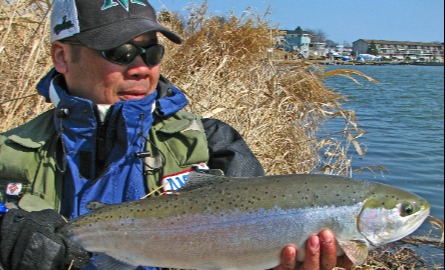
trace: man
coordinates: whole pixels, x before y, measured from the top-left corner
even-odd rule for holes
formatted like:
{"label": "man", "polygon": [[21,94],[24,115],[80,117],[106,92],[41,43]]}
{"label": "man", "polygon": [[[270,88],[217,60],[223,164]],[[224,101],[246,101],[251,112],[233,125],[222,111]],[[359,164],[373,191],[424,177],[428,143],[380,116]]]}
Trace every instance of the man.
{"label": "man", "polygon": [[[91,200],[109,204],[140,199],[148,193],[158,194],[164,191],[181,188],[190,170],[218,170],[230,176],[259,176],[265,173],[239,134],[232,127],[213,119],[205,119],[182,110],[187,103],[185,95],[161,75],[160,64],[164,54],[164,47],[158,43],[157,32],[180,45],[181,38],[157,22],[155,12],[147,0],[56,0],[53,7],[51,25],[52,57],[55,68],[38,84],[38,92],[56,107],[31,121],[0,136],[0,186],[10,209],[2,219],[0,235],[0,259],[5,269],[66,269],[70,266],[76,268],[97,269],[89,253],[56,232],[57,228],[65,223],[59,214],[70,220],[89,212],[87,205]],[[336,246],[332,233],[326,231],[309,239],[306,249],[307,259],[301,269],[332,269],[336,264]],[[283,249],[282,264],[275,269],[296,269],[296,247],[290,246]],[[140,269],[156,269],[151,266]]]}

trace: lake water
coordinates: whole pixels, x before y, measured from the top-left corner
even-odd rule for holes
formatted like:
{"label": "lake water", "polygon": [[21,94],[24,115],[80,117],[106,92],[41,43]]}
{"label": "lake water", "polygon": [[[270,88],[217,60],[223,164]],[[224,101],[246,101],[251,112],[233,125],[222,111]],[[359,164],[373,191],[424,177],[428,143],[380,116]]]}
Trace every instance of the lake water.
{"label": "lake water", "polygon": [[[372,165],[384,166],[388,170],[384,175],[367,172],[363,174],[352,174],[356,178],[381,182],[406,189],[427,199],[432,205],[432,215],[444,221],[444,67],[408,66],[333,66],[326,69],[354,69],[362,72],[382,83],[378,84],[372,83],[360,78],[361,86],[344,77],[334,77],[327,80],[326,85],[349,98],[343,103],[343,107],[354,110],[362,128],[367,132],[359,141],[367,146],[368,150],[366,156],[360,156],[351,150],[352,162],[354,169]],[[341,123],[334,121],[327,126],[328,130],[333,129]]]}

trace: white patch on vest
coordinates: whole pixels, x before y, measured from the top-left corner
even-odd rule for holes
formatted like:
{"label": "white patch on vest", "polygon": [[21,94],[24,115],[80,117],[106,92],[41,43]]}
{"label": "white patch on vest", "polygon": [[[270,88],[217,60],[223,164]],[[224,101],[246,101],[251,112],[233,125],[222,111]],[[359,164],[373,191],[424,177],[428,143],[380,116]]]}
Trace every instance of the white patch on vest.
{"label": "white patch on vest", "polygon": [[193,170],[197,171],[198,172],[208,172],[210,169],[206,163],[200,163],[198,164],[193,164],[192,166]]}
{"label": "white patch on vest", "polygon": [[183,132],[192,130],[193,131],[201,131],[201,129],[197,121],[198,120],[193,120],[189,127],[188,127],[181,132]]}
{"label": "white patch on vest", "polygon": [[6,194],[10,196],[20,196],[21,192],[22,192],[23,186],[21,183],[9,183],[7,186],[6,190]]}
{"label": "white patch on vest", "polygon": [[188,170],[171,175],[166,176],[162,179],[161,184],[163,188],[165,194],[170,194],[175,193],[171,191],[176,191],[180,189],[184,186],[187,181],[189,175],[192,170],[193,169],[188,169]]}
{"label": "white patch on vest", "polygon": [[163,187],[164,194],[174,194],[174,192],[182,188],[186,183],[188,179],[189,174],[193,171],[200,172],[208,172],[210,169],[206,163],[203,162],[198,164],[193,164],[191,169],[185,170],[185,171],[170,175],[165,176],[162,180],[161,183],[162,189]]}

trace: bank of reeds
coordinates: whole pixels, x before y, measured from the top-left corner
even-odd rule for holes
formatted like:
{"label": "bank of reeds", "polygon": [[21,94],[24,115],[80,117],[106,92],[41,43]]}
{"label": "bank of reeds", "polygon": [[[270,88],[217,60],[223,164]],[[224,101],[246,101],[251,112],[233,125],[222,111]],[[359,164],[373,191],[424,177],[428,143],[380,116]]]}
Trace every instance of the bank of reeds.
{"label": "bank of reeds", "polygon": [[[320,74],[315,73],[312,66],[301,63],[296,67],[279,67],[274,64],[273,53],[268,51],[272,46],[276,30],[261,16],[253,15],[218,17],[208,16],[206,3],[192,8],[190,17],[180,22],[177,16],[166,11],[161,12],[161,19],[184,37],[186,43],[180,47],[165,41],[168,53],[162,72],[187,94],[191,101],[189,109],[195,113],[218,118],[229,123],[238,129],[270,174],[303,172],[308,173],[320,168],[326,173],[348,175],[350,168],[350,161],[346,154],[349,146],[361,132],[353,124],[353,112],[343,111],[337,103],[342,97],[323,86]],[[36,94],[35,87],[40,77],[50,69],[48,11],[51,0],[1,0],[0,15],[0,106],[1,119],[0,130],[6,130],[30,119],[50,107]],[[344,116],[346,129],[342,130],[344,141],[315,137],[324,118]]]}
{"label": "bank of reeds", "polygon": [[[354,112],[343,110],[340,104],[342,97],[322,84],[324,76],[341,75],[346,76],[363,74],[354,74],[349,71],[338,71],[334,73],[326,73],[320,68],[304,62],[295,62],[291,65],[276,65],[276,52],[271,51],[277,29],[271,27],[264,17],[247,12],[242,16],[215,17],[207,13],[206,2],[190,9],[190,17],[182,18],[167,11],[161,12],[161,20],[183,36],[185,44],[180,47],[164,41],[168,54],[163,66],[163,73],[188,95],[190,102],[188,110],[205,116],[218,118],[232,125],[242,134],[269,174],[307,173],[318,172],[348,176],[351,172],[351,160],[348,155],[349,148],[353,148],[361,154],[366,152],[357,140],[364,132],[357,127]],[[52,66],[49,54],[49,33],[48,12],[51,0],[0,0],[0,131],[4,131],[25,122],[51,107],[36,92],[35,87],[38,81]],[[344,119],[344,125],[333,134],[317,137],[325,121],[339,117]]]}
{"label": "bank of reeds", "polygon": [[[266,169],[269,174],[308,173],[319,169],[326,173],[346,175],[350,173],[350,161],[346,153],[352,142],[359,150],[361,148],[355,139],[363,132],[356,127],[353,112],[343,110],[338,104],[342,97],[324,86],[322,82],[322,76],[313,65],[297,62],[292,67],[275,65],[276,52],[271,51],[278,30],[270,26],[264,17],[245,12],[239,17],[233,15],[224,17],[208,16],[206,4],[194,6],[186,23],[178,24],[175,16],[166,12],[162,12],[162,19],[185,38],[185,44],[179,47],[168,44],[169,57],[164,66],[165,74],[190,96],[190,109],[194,112],[207,116],[218,118],[229,123],[239,130]],[[345,128],[341,127],[342,140],[335,140],[331,137],[316,138],[322,122],[331,117],[342,117],[345,121]]]}

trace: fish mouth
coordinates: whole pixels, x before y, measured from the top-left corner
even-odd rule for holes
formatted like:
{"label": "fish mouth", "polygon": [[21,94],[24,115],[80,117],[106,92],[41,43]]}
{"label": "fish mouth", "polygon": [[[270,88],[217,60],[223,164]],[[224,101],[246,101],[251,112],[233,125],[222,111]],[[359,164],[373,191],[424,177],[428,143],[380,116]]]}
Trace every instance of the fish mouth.
{"label": "fish mouth", "polygon": [[409,233],[408,234],[408,235],[413,233],[418,229],[421,227],[424,222],[430,215],[430,208],[425,206],[423,206],[421,210],[417,213],[411,216],[411,219],[406,222],[413,225],[407,227]]}
{"label": "fish mouth", "polygon": [[429,207],[422,207],[422,209],[417,212],[418,213],[412,215],[405,221],[405,225],[398,231],[395,234],[395,239],[391,241],[391,242],[400,240],[410,235],[419,229],[427,218],[430,216],[430,211]]}

